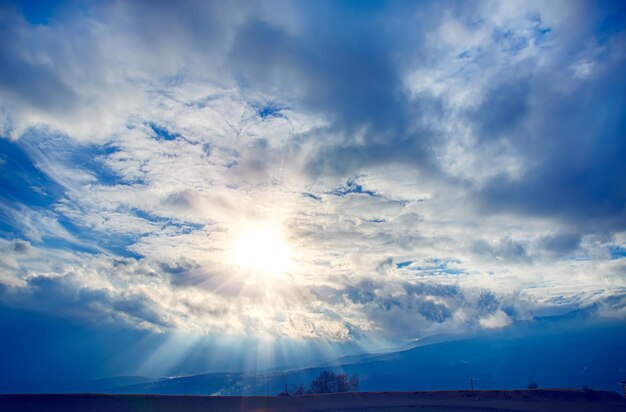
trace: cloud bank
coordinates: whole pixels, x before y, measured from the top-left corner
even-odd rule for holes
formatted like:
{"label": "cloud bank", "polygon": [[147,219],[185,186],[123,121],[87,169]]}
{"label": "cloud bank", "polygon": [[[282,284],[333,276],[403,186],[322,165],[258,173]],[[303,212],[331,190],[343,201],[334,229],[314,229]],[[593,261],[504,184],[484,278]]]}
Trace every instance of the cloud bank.
{"label": "cloud bank", "polygon": [[[91,322],[114,322],[157,331],[181,330],[220,335],[272,336],[339,341],[414,339],[436,333],[503,327],[520,320],[573,310],[587,310],[602,316],[624,317],[626,305],[626,119],[624,111],[626,42],[623,6],[609,2],[340,2],[181,2],[68,2],[37,10],[20,1],[0,7],[0,300],[6,305],[49,311]],[[259,225],[280,229],[293,253],[293,267],[276,281],[244,270],[231,257],[232,242]]]}

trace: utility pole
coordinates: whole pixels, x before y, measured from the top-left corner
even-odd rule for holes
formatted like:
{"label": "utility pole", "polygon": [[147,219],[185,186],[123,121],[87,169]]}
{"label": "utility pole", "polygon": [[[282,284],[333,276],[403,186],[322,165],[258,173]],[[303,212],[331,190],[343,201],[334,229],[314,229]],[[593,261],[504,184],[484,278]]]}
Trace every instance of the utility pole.
{"label": "utility pole", "polygon": [[474,388],[474,379],[479,380],[479,378],[470,377],[470,383],[471,389],[473,392]]}

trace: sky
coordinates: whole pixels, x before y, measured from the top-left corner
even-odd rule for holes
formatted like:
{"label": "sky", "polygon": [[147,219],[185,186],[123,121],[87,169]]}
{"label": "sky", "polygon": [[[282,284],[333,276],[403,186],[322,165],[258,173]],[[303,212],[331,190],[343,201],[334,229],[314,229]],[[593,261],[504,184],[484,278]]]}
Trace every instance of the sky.
{"label": "sky", "polygon": [[372,350],[438,334],[465,333],[503,328],[540,317],[579,311],[595,318],[624,320],[626,313],[626,8],[621,1],[239,1],[4,1],[0,3],[0,323],[17,358],[30,356],[42,330],[48,358],[74,355],[90,348],[93,364],[104,364],[127,346],[163,367],[160,357],[186,354],[200,347],[230,347],[254,339],[258,353],[282,341],[282,362],[290,362],[289,351],[310,350],[310,360],[361,348]]}

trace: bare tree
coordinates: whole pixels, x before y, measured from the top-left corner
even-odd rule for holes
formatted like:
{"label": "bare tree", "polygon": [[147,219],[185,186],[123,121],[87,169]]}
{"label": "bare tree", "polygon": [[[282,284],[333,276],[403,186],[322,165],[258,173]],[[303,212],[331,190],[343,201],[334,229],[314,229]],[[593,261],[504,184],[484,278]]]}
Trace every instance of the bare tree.
{"label": "bare tree", "polygon": [[285,384],[285,388],[284,391],[279,393],[278,396],[296,396],[303,395],[307,393],[307,390],[303,384],[289,385]]}
{"label": "bare tree", "polygon": [[312,380],[309,386],[309,391],[312,393],[327,393],[336,392],[335,387],[337,374],[333,372],[329,371],[322,371],[317,377]]}
{"label": "bare tree", "polygon": [[349,377],[345,374],[340,374],[330,371],[322,371],[317,377],[312,380],[309,386],[309,393],[332,393],[343,392],[358,391],[359,379],[358,375],[354,374]]}
{"label": "bare tree", "polygon": [[293,385],[289,388],[290,390],[290,394],[293,395],[297,396],[299,395],[303,395],[307,393],[307,391],[304,385],[303,384],[299,384],[297,385]]}
{"label": "bare tree", "polygon": [[359,379],[359,375],[355,373],[353,373],[350,378],[350,382],[349,380],[350,386],[350,391],[357,392],[358,392],[359,388],[359,384],[360,380]]}

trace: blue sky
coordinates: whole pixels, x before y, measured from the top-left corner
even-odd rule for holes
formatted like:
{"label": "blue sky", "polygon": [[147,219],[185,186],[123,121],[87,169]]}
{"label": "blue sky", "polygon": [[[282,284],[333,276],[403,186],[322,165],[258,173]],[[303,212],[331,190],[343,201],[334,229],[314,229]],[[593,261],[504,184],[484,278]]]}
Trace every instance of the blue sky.
{"label": "blue sky", "polygon": [[620,1],[252,2],[52,2],[6,2],[0,5],[0,307],[7,325],[48,326],[59,336],[76,326],[76,346],[110,328],[113,347],[150,340],[154,353],[177,337],[195,336],[185,347],[257,339],[318,346],[319,354],[389,346],[440,333],[463,333],[502,328],[537,317],[582,311],[598,318],[623,319],[626,313],[626,42],[624,7]]}

